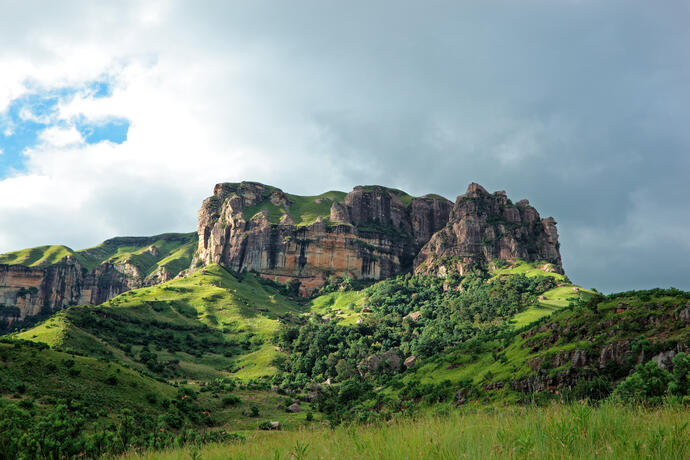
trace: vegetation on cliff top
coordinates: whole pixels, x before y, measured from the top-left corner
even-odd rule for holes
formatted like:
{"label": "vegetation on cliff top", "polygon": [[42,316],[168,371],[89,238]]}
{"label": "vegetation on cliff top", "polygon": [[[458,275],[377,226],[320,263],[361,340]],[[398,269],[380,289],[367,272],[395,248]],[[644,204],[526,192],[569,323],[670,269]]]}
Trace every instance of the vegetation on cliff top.
{"label": "vegetation on cliff top", "polygon": [[65,246],[44,246],[25,249],[0,255],[0,264],[15,265],[21,265],[29,267],[42,267],[58,263],[66,257],[71,256],[83,267],[91,270],[104,263],[121,264],[130,264],[137,268],[144,278],[159,268],[164,268],[174,276],[183,270],[189,268],[196,246],[197,233],[174,234],[170,233],[148,237],[119,237],[110,239],[92,248],[75,251]]}
{"label": "vegetation on cliff top", "polygon": [[343,201],[347,193],[336,191],[329,191],[320,195],[312,196],[302,196],[290,194],[285,194],[288,202],[287,205],[275,205],[265,196],[264,201],[256,205],[245,208],[243,212],[245,220],[249,220],[259,212],[265,211],[269,222],[273,224],[278,224],[283,215],[288,215],[294,222],[298,226],[305,226],[313,224],[318,218],[327,219],[330,215],[330,210],[334,201]]}

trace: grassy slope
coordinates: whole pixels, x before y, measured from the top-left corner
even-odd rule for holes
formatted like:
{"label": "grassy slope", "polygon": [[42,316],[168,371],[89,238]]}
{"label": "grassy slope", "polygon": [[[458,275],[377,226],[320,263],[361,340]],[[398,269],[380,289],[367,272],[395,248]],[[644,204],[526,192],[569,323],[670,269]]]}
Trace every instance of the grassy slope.
{"label": "grassy slope", "polygon": [[291,203],[289,207],[277,206],[267,200],[257,206],[247,207],[244,211],[244,215],[245,219],[249,219],[261,211],[266,211],[268,218],[271,223],[279,223],[281,217],[286,214],[299,226],[311,225],[320,217],[324,219],[330,216],[330,209],[334,201],[342,201],[347,193],[336,191],[330,191],[320,195],[314,196],[303,196],[287,194],[288,199]]}
{"label": "grassy slope", "polygon": [[[174,398],[178,389],[138,371],[113,362],[66,353],[50,349],[42,349],[34,345],[7,343],[0,342],[0,402],[31,403],[38,414],[53,407],[61,401],[73,401],[88,412],[90,421],[114,420],[121,410],[127,408],[138,414],[157,416],[166,411],[161,403]],[[198,400],[202,407],[210,412],[216,425],[232,430],[256,430],[260,422],[266,420],[277,420],[286,428],[297,428],[304,425],[308,404],[302,403],[305,412],[293,414],[277,408],[281,405],[286,406],[286,398],[272,392],[238,388],[209,392],[201,390],[205,387],[192,382],[188,387],[198,392]],[[240,397],[240,402],[233,405],[223,404],[223,398],[230,394]],[[259,409],[258,417],[244,415],[253,405]],[[108,378],[115,377],[114,381]]]}
{"label": "grassy slope", "polygon": [[[208,460],[233,459],[331,459],[452,459],[461,458],[484,459],[513,458],[639,459],[646,458],[685,459],[690,453],[688,439],[687,410],[676,408],[664,408],[649,410],[605,404],[597,409],[585,406],[517,407],[493,409],[467,408],[460,410],[441,405],[436,411],[415,419],[399,418],[391,423],[349,427],[310,429],[288,432],[254,432],[244,443],[208,446],[197,452],[198,457]],[[193,458],[192,448],[145,454],[131,453],[125,459],[168,459]]]}
{"label": "grassy slope", "polygon": [[[275,224],[279,223],[282,216],[286,214],[299,226],[311,225],[319,217],[325,220],[330,217],[330,209],[334,201],[342,202],[346,196],[346,192],[336,191],[331,191],[315,196],[303,196],[286,194],[291,203],[288,207],[275,205],[268,200],[269,195],[273,188],[268,188],[265,193],[265,201],[255,206],[247,207],[244,211],[244,218],[248,220],[261,211],[265,211],[269,222]],[[403,203],[406,207],[410,205],[414,197],[401,190],[388,188],[388,190],[397,196]],[[364,191],[372,191],[376,186],[364,186]],[[438,198],[438,195],[427,195],[422,198]]]}
{"label": "grassy slope", "polygon": [[309,311],[317,317],[329,316],[331,320],[344,325],[354,325],[361,314],[361,310],[366,299],[366,297],[363,291],[338,291],[322,295],[313,299],[309,305]]}
{"label": "grassy slope", "polygon": [[[123,407],[154,414],[161,409],[148,401],[147,395],[154,394],[158,400],[171,397],[176,393],[173,387],[115,363],[103,361],[91,357],[77,356],[57,351],[24,344],[0,343],[0,399],[12,400],[16,401],[24,399],[34,401],[38,408],[51,406],[59,399],[75,399],[86,407],[98,411],[105,411],[106,416],[112,414]],[[107,382],[108,378],[115,376],[115,381]]]}
{"label": "grassy slope", "polygon": [[43,246],[24,249],[17,251],[0,255],[0,264],[15,265],[22,265],[32,267],[43,265],[49,265],[57,262],[63,258],[70,255],[74,255],[74,251],[65,246],[57,245]]}
{"label": "grassy slope", "polygon": [[[13,338],[47,343],[55,349],[70,350],[127,366],[136,374],[143,376],[153,372],[138,359],[144,343],[148,343],[160,362],[179,360],[178,373],[170,380],[184,383],[197,390],[204,388],[207,383],[226,378],[250,379],[273,375],[276,371],[271,362],[279,353],[269,341],[279,327],[279,318],[302,314],[305,308],[286,298],[251,274],[245,276],[241,281],[219,266],[211,266],[184,278],[159,285],[127,292],[97,307],[71,307],[61,311],[34,328],[15,334]],[[277,406],[287,406],[285,397],[272,392],[248,389],[235,389],[230,392],[243,400],[239,405],[225,406],[221,400],[229,391],[198,393],[201,405],[210,410],[216,423],[234,430],[255,430],[262,420],[276,420],[288,428],[303,425],[309,405],[302,403],[304,412],[289,414]],[[196,345],[208,341],[211,345],[202,349],[188,344],[187,336],[192,336]],[[244,415],[252,405],[260,409],[258,418]],[[179,350],[170,349],[165,345],[174,342],[180,345]],[[240,345],[246,338],[248,349]],[[107,362],[89,358],[96,363]]]}
{"label": "grassy slope", "polygon": [[[517,336],[505,347],[497,342],[493,351],[476,354],[458,351],[442,355],[423,363],[413,371],[404,375],[402,381],[419,380],[423,383],[437,383],[447,379],[455,383],[469,378],[475,385],[503,383],[535,375],[530,363],[541,361],[551,362],[557,354],[578,349],[584,350],[588,354],[591,366],[596,367],[601,349],[607,344],[648,339],[653,343],[676,341],[682,343],[690,343],[690,330],[677,319],[677,312],[686,302],[685,298],[663,295],[652,295],[647,300],[635,293],[621,298],[607,299],[599,304],[597,312],[562,308]],[[498,398],[505,401],[513,401],[516,395],[508,390],[506,385]],[[566,371],[572,366],[569,361],[559,368],[549,368],[549,372]],[[620,302],[628,303],[629,308],[621,313],[615,309]],[[659,323],[653,327],[644,324],[647,318],[657,318]],[[501,354],[505,357],[504,361],[494,359]]]}
{"label": "grassy slope", "polygon": [[[146,337],[150,340],[160,361],[179,360],[180,374],[185,378],[202,380],[225,377],[254,378],[276,373],[271,361],[278,353],[270,342],[271,337],[280,328],[279,317],[302,312],[303,308],[249,274],[241,281],[219,266],[211,266],[182,279],[146,288],[126,292],[97,307],[73,307],[58,313],[45,322],[29,330],[16,334],[18,338],[45,342],[52,346],[117,360],[142,370],[146,369],[136,358],[142,350]],[[190,353],[194,348],[201,351],[201,356]],[[205,340],[211,345],[202,346]]]}
{"label": "grassy slope", "polygon": [[[31,248],[0,255],[0,264],[21,265],[32,267],[51,265],[58,262],[68,256],[72,256],[83,266],[89,269],[93,269],[100,264],[107,262],[118,264],[129,263],[138,267],[144,277],[160,267],[165,267],[174,275],[189,267],[196,245],[196,233],[187,234],[166,234],[149,237],[119,237],[108,240],[95,247],[77,251],[59,245]],[[154,256],[147,251],[150,246],[155,246],[159,252],[159,256]]]}

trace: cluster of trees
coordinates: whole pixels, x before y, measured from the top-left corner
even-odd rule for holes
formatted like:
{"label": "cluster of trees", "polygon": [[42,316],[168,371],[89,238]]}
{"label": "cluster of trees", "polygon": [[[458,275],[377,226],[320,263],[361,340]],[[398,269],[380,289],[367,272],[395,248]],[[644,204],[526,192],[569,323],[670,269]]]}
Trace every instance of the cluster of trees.
{"label": "cluster of trees", "polygon": [[[351,326],[339,325],[333,322],[324,323],[312,322],[302,325],[285,325],[277,339],[279,347],[291,353],[278,359],[275,364],[284,372],[275,378],[274,383],[302,387],[310,381],[344,381],[362,373],[361,363],[368,357],[381,353],[396,353],[402,358],[412,355],[421,358],[433,356],[450,347],[455,347],[482,335],[494,337],[508,327],[506,320],[526,306],[537,302],[538,295],[555,286],[554,279],[545,276],[529,278],[523,275],[512,276],[506,279],[490,278],[485,273],[477,272],[466,276],[441,279],[437,277],[404,275],[378,283],[366,289],[367,305],[371,313],[363,315],[361,323]],[[380,372],[367,372],[380,383],[386,380],[385,369]],[[414,318],[405,316],[418,311]]]}
{"label": "cluster of trees", "polygon": [[659,367],[657,363],[653,361],[637,365],[634,372],[617,386],[613,396],[629,402],[660,402],[661,398],[667,395],[682,397],[688,396],[690,388],[690,355],[683,353],[679,353],[672,358],[673,371],[669,372]]}

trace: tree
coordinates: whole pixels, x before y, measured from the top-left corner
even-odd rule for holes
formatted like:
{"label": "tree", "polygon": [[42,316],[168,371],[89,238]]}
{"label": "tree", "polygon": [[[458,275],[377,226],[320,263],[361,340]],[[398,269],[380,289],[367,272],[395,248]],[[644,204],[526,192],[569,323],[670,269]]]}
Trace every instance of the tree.
{"label": "tree", "polygon": [[690,374],[690,355],[683,353],[679,353],[673,358],[672,362],[674,367],[673,369],[672,380],[668,388],[670,394],[681,396],[688,395],[690,388],[689,376]]}
{"label": "tree", "polygon": [[651,398],[658,398],[662,396],[666,393],[671,377],[670,373],[658,367],[657,362],[650,361],[645,364],[638,365],[630,376],[620,383],[616,389],[615,394],[622,399],[628,401],[640,401]]}

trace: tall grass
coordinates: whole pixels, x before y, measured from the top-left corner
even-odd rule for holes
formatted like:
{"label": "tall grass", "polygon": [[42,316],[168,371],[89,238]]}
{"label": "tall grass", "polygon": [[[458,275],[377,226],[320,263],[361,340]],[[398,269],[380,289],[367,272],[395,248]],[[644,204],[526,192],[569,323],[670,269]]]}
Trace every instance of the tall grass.
{"label": "tall grass", "polygon": [[595,408],[583,404],[537,407],[471,408],[456,409],[445,406],[437,407],[435,411],[416,418],[401,418],[382,424],[363,426],[339,427],[333,430],[323,427],[287,432],[248,432],[246,441],[238,444],[212,445],[199,449],[193,447],[162,452],[133,453],[123,458],[130,459],[202,459],[206,460],[237,459],[459,459],[521,459],[525,458],[546,459],[576,458],[581,459],[686,459],[690,457],[690,410],[682,407],[665,407],[648,409],[607,403]]}

